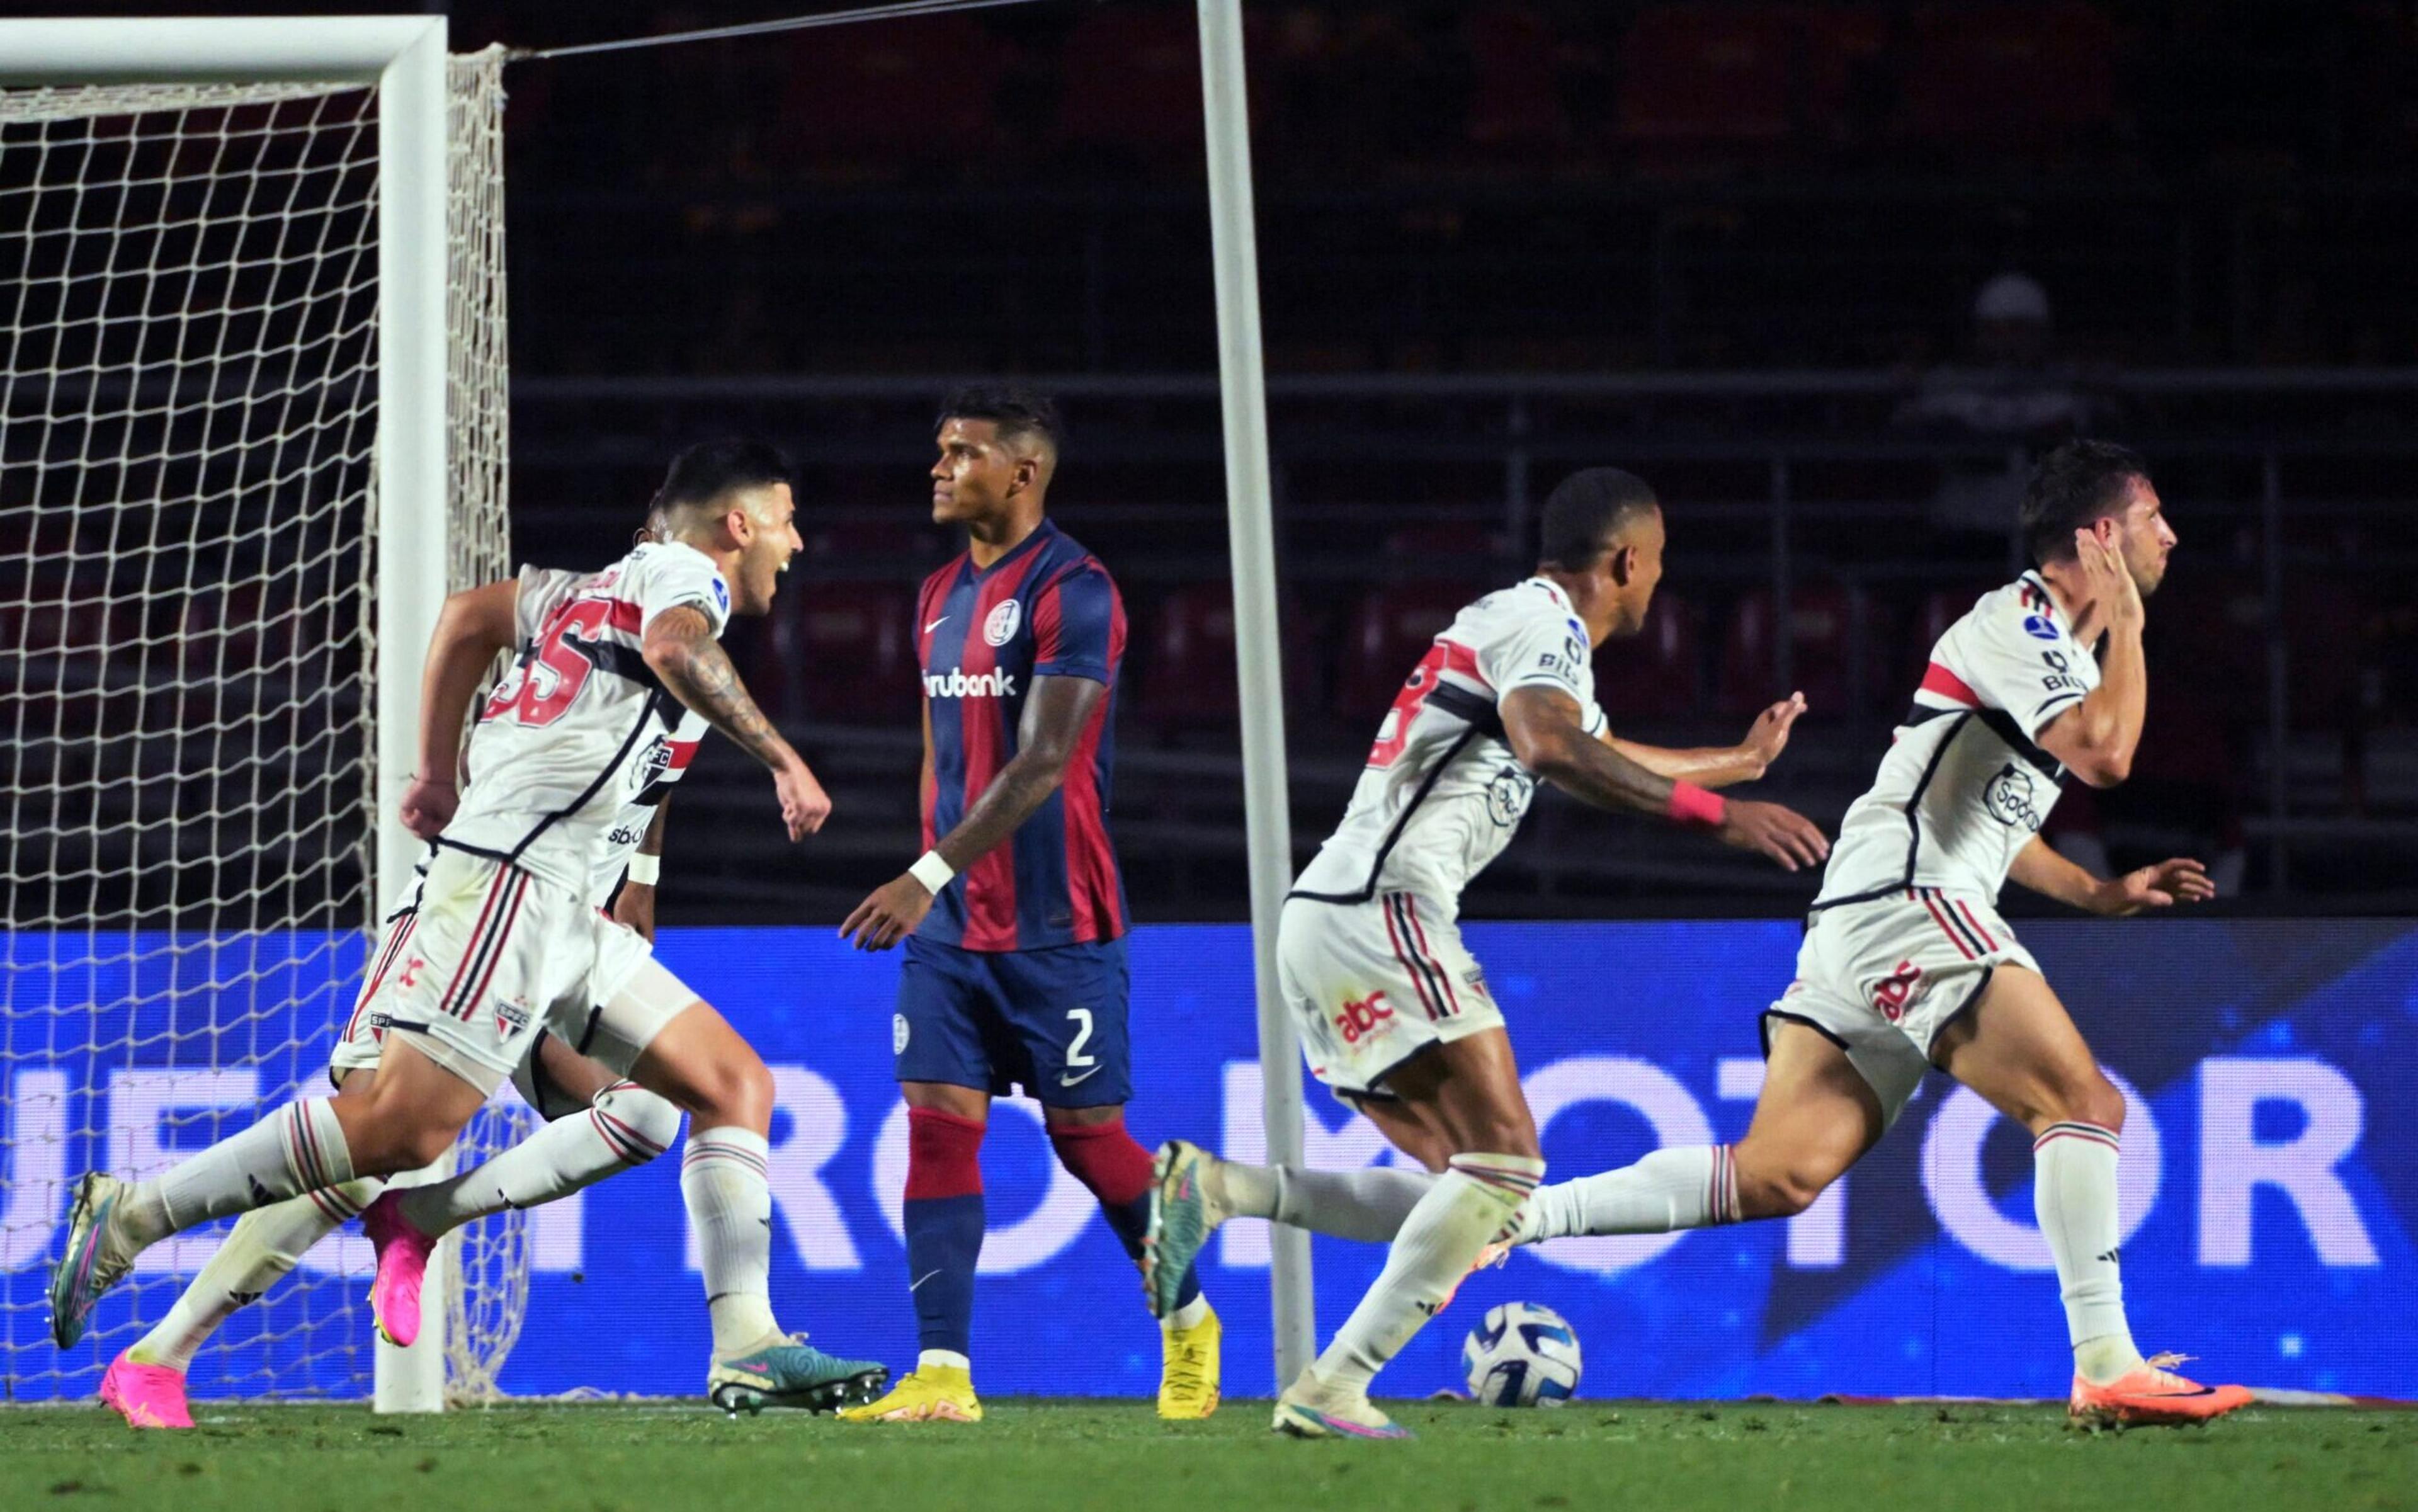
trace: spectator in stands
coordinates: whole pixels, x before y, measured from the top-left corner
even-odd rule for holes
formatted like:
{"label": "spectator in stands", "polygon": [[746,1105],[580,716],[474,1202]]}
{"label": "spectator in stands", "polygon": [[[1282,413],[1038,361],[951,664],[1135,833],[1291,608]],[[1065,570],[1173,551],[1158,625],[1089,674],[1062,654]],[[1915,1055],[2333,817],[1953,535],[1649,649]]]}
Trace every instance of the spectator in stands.
{"label": "spectator in stands", "polygon": [[1974,302],[1971,359],[1934,369],[1894,418],[1897,426],[1989,449],[1948,460],[1931,505],[1934,525],[1947,532],[1986,532],[1999,540],[2008,539],[2034,452],[2089,429],[2104,411],[2086,394],[2074,366],[2054,355],[2050,299],[2042,283],[2023,272],[2007,270],[1984,283]]}

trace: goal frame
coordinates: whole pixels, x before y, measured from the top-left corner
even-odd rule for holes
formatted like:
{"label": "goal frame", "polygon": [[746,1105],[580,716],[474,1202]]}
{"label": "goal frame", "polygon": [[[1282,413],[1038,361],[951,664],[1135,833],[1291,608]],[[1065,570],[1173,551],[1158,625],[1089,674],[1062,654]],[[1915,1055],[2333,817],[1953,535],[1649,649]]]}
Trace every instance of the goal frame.
{"label": "goal frame", "polygon": [[[421,845],[389,816],[396,813],[416,757],[419,690],[426,652],[445,595],[448,558],[447,460],[447,269],[448,117],[446,19],[440,14],[303,18],[44,19],[0,21],[0,84],[18,86],[150,83],[236,84],[305,82],[377,86],[378,143],[375,487],[375,746],[370,822],[375,840],[375,897],[384,899],[406,884]],[[445,1351],[441,1326],[405,1350],[375,1344],[373,1402],[378,1412],[438,1412],[444,1407]],[[445,1267],[429,1268],[422,1312],[447,1316]]]}

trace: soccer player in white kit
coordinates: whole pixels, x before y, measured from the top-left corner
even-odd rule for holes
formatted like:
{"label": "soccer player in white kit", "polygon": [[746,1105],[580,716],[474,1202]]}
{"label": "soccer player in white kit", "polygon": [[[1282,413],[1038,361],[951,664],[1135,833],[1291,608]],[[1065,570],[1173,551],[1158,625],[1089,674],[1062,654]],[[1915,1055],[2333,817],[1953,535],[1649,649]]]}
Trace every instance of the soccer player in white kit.
{"label": "soccer player in white kit", "polygon": [[588,897],[590,877],[626,804],[667,771],[684,709],[721,730],[770,768],[791,840],[819,828],[831,805],[809,769],[749,698],[717,639],[729,615],[766,613],[787,563],[800,548],[786,461],[757,442],[713,442],[677,457],[657,503],[671,539],[644,544],[567,592],[484,705],[467,752],[467,790],[453,782],[464,714],[496,651],[513,644],[518,582],[454,594],[439,619],[422,686],[421,765],[401,802],[405,825],[434,843],[412,933],[369,997],[368,1010],[386,1018],[376,1070],[360,1094],[298,1101],[154,1179],[130,1184],[97,1171],[82,1179],[52,1289],[54,1339],[64,1349],[81,1337],[95,1302],[151,1243],[205,1221],[433,1163],[546,1027],[692,1115],[681,1187],[700,1248],[714,1336],[707,1392],[719,1405],[834,1407],[879,1389],[880,1367],[831,1357],[777,1328],[769,1302],[771,1073],[727,1022],[663,968],[633,931],[598,912]]}
{"label": "soccer player in white kit", "polygon": [[1929,1068],[1942,1069],[2035,1136],[2035,1211],[2059,1279],[2074,1361],[2068,1413],[2079,1422],[2170,1423],[2209,1420],[2249,1401],[2241,1386],[2203,1387],[2140,1355],[2125,1321],[2119,1267],[2118,1160],[2125,1103],[1994,904],[2005,880],[2113,918],[2214,895],[2199,862],[2176,858],[2104,881],[2057,854],[2039,834],[2065,771],[2101,788],[2126,779],[2144,725],[2143,599],[2157,588],[2177,539],[2141,458],[2107,442],[2076,441],[2056,449],[2036,469],[2022,507],[2035,569],[1987,595],[1945,633],[1872,788],[1848,810],[1799,953],[1796,979],[1762,1017],[1768,1071],[1748,1133],[1736,1146],[1665,1148],[1625,1168],[1538,1190],[1522,1225],[1521,1242],[1576,1234],[1659,1232],[1800,1213],[1884,1134]]}
{"label": "soccer player in white kit", "polygon": [[[1299,1023],[1311,1073],[1441,1178],[1405,1173],[1375,1193],[1338,1182],[1316,1189],[1302,1226],[1392,1242],[1385,1269],[1325,1352],[1278,1399],[1274,1428],[1302,1437],[1407,1438],[1367,1397],[1371,1378],[1446,1301],[1489,1243],[1507,1233],[1545,1168],[1502,1016],[1455,924],[1462,888],[1507,845],[1541,779],[1597,807],[1662,815],[1797,869],[1820,863],[1828,844],[1810,821],[1779,804],[1721,800],[1706,788],[1759,775],[1803,705],[1795,698],[1766,712],[1746,747],[1668,753],[1613,741],[1593,695],[1592,652],[1606,637],[1641,627],[1661,571],[1662,512],[1645,482],[1618,469],[1595,468],[1566,479],[1545,502],[1538,573],[1465,607],[1411,673],[1382,725],[1342,824],[1299,878],[1280,918],[1278,951],[1281,988]],[[1281,1173],[1223,1162],[1180,1140],[1159,1150],[1146,1273],[1155,1312],[1172,1305],[1175,1284],[1225,1217],[1286,1215]]]}

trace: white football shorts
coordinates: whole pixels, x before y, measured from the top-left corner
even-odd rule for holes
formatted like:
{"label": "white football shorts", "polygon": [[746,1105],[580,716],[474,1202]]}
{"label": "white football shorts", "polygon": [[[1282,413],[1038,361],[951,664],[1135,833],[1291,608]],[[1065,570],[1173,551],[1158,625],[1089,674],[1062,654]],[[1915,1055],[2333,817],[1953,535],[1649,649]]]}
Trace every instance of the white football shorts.
{"label": "white football shorts", "polygon": [[1387,1074],[1431,1046],[1504,1025],[1503,1016],[1448,911],[1410,893],[1389,893],[1359,904],[1336,904],[1300,898],[1288,899],[1280,917],[1277,955],[1280,990],[1296,1018],[1310,1073],[1345,1101],[1389,1096],[1381,1084]]}
{"label": "white football shorts", "polygon": [[668,1021],[698,998],[655,959],[645,939],[573,894],[517,868],[451,850],[438,850],[413,897],[390,918],[329,1064],[332,1077],[375,1063],[389,1033],[406,1033],[424,1055],[491,1094],[531,1051],[542,1028],[624,1076]]}
{"label": "white football shorts", "polygon": [[2038,964],[1997,914],[1991,900],[1916,887],[1902,896],[1836,907],[1815,914],[1799,948],[1796,979],[1763,1016],[1766,1053],[1773,1018],[1806,1023],[1841,1047],[1878,1097],[1886,1123],[1893,1123],[1931,1066],[1932,1043],[1951,1020],[1978,1000],[1999,966],[2017,966],[2038,972]]}

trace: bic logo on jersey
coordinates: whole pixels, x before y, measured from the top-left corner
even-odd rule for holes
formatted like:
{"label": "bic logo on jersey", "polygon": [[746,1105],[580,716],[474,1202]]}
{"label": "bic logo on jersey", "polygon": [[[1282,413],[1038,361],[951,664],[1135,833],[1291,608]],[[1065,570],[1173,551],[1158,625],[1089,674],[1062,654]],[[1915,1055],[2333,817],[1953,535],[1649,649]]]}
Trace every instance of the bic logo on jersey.
{"label": "bic logo on jersey", "polygon": [[1334,1020],[1347,1046],[1357,1045],[1362,1038],[1390,1025],[1395,1016],[1383,992],[1379,990],[1364,1000],[1347,1000]]}
{"label": "bic logo on jersey", "polygon": [[1016,696],[1016,680],[1013,675],[995,670],[968,677],[960,668],[946,674],[927,674],[922,679],[926,697],[986,697],[1003,698]]}

